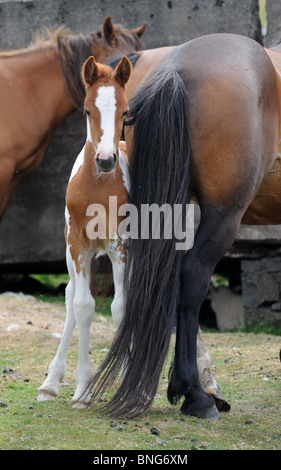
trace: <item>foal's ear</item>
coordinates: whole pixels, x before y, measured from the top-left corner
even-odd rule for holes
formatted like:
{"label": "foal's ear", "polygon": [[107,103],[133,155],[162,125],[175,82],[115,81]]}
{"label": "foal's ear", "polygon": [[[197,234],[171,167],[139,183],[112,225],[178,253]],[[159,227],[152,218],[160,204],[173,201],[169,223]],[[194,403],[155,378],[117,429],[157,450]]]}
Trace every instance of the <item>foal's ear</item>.
{"label": "foal's ear", "polygon": [[86,86],[91,87],[98,78],[98,69],[94,56],[90,56],[84,63],[83,65],[82,72],[82,77],[83,81]]}
{"label": "foal's ear", "polygon": [[103,26],[103,34],[106,40],[110,45],[114,45],[115,39],[115,35],[114,26],[112,22],[111,16],[107,16],[104,21]]}
{"label": "foal's ear", "polygon": [[116,69],[115,72],[114,76],[117,81],[124,89],[130,77],[132,68],[131,63],[127,57],[123,56]]}

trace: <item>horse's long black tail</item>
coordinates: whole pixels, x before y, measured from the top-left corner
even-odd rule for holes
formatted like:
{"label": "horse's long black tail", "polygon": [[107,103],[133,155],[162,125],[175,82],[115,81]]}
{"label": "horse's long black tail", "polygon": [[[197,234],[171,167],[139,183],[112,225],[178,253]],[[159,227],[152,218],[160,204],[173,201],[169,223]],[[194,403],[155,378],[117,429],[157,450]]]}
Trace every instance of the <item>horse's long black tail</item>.
{"label": "horse's long black tail", "polygon": [[[122,382],[114,396],[105,407],[113,416],[124,416],[133,417],[145,411],[151,404],[157,390],[160,374],[168,352],[172,328],[175,322],[180,286],[180,268],[183,252],[175,249],[176,238],[165,239],[162,226],[161,239],[142,239],[139,226],[139,239],[130,239],[128,246],[125,279],[125,311],[123,321],[117,333],[107,357],[98,372],[91,385],[93,400],[97,400],[114,381],[122,366],[126,365]],[[140,88],[130,103],[130,114],[134,127],[134,150],[130,161],[131,189],[129,200],[137,209],[140,216],[143,204],[177,204],[185,205],[187,201],[189,178],[190,146],[188,120],[188,99],[185,86],[177,70],[165,68],[154,74],[150,80]]]}

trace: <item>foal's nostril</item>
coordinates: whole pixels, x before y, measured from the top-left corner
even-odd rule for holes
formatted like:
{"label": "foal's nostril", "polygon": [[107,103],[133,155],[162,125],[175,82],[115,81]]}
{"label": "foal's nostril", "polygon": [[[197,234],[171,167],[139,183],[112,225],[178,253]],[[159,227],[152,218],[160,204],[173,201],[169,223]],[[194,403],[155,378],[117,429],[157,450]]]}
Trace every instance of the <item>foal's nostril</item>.
{"label": "foal's nostril", "polygon": [[97,155],[96,160],[96,161],[99,171],[109,171],[113,169],[114,169],[115,166],[117,161],[117,156],[118,155],[114,154],[113,155],[106,158],[99,158]]}

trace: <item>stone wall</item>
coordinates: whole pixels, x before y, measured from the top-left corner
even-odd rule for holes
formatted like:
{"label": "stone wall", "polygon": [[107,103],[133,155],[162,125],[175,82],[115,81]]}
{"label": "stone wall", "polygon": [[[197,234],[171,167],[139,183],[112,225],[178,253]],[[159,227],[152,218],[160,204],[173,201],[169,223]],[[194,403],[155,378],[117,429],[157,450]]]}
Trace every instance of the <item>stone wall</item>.
{"label": "stone wall", "polygon": [[148,22],[145,43],[146,48],[160,47],[164,45],[176,45],[201,35],[219,32],[225,32],[241,34],[260,40],[261,35],[258,11],[258,0],[205,0],[66,0],[9,0],[0,0],[0,49],[5,50],[21,47],[31,42],[33,33],[47,26],[53,28],[65,23],[75,33],[85,33],[100,26],[106,16],[110,14],[115,22],[120,23],[128,27],[133,27],[146,21]]}
{"label": "stone wall", "polygon": [[264,257],[254,260],[242,260],[241,265],[242,270],[243,304],[245,308],[244,321],[247,323],[274,322],[278,322],[281,326],[281,307],[280,303],[281,297],[281,256],[276,255],[271,257]]}
{"label": "stone wall", "polygon": [[276,39],[280,38],[281,34],[281,4],[279,0],[266,0],[266,8],[268,25],[267,28],[267,35],[265,45],[269,47]]}

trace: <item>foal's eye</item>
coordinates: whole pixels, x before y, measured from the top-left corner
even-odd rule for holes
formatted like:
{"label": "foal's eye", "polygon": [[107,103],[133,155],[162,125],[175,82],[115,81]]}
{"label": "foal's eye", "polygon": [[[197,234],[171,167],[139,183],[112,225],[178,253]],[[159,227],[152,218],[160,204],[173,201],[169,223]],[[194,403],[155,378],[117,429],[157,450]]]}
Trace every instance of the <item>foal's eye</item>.
{"label": "foal's eye", "polygon": [[90,116],[90,112],[86,109],[84,109],[85,114],[88,116]]}
{"label": "foal's eye", "polygon": [[126,118],[125,117],[128,115],[129,110],[126,110],[126,111],[122,113],[122,117]]}

